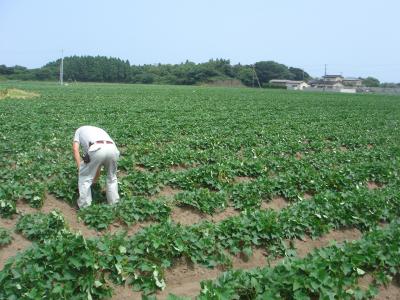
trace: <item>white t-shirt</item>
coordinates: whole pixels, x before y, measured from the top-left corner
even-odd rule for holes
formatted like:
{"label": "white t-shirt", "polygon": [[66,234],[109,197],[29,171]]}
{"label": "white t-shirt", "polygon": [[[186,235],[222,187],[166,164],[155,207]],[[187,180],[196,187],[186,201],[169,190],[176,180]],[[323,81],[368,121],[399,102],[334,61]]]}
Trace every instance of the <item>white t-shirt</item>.
{"label": "white t-shirt", "polygon": [[86,153],[87,152],[89,147],[89,143],[94,143],[97,141],[110,141],[114,143],[115,144],[114,142],[107,133],[107,132],[100,128],[93,126],[82,126],[76,130],[73,141],[79,143],[82,148],[84,153]]}

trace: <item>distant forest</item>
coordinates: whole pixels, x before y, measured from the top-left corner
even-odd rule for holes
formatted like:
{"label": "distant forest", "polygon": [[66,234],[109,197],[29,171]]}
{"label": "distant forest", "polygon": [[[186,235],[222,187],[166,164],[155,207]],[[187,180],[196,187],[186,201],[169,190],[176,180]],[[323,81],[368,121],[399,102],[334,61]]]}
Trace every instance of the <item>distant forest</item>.
{"label": "distant forest", "polygon": [[[64,58],[64,82],[94,82],[127,83],[191,85],[202,84],[211,84],[221,82],[228,82],[250,86],[260,86],[267,87],[270,79],[309,80],[311,75],[299,68],[291,67],[272,61],[263,61],[257,62],[253,65],[232,64],[226,59],[212,59],[204,63],[196,63],[188,61],[178,64],[130,65],[129,60],[100,56],[73,56]],[[30,69],[20,66],[8,67],[0,64],[0,78],[22,80],[39,80],[54,81],[59,79],[60,59],[40,68]]]}

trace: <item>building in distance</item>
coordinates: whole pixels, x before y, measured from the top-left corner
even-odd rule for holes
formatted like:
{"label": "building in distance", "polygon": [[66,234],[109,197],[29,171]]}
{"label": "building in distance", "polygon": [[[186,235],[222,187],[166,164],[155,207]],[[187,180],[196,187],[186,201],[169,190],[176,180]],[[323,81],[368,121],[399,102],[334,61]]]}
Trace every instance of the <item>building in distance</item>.
{"label": "building in distance", "polygon": [[269,81],[270,85],[276,87],[286,87],[286,89],[291,90],[302,90],[305,88],[309,87],[309,84],[304,81],[297,81],[281,79],[274,79]]}

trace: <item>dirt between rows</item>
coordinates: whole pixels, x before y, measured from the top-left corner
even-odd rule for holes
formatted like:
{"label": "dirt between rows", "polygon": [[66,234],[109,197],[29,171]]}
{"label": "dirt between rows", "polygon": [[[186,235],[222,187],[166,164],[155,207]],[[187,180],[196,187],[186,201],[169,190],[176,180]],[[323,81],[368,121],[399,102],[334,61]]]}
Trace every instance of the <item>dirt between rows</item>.
{"label": "dirt between rows", "polygon": [[[198,265],[194,265],[182,259],[177,261],[174,266],[166,270],[165,278],[167,287],[164,291],[157,293],[157,299],[165,299],[171,293],[181,296],[194,297],[200,293],[200,281],[217,278],[224,270],[218,269],[208,269]],[[47,194],[44,206],[40,210],[32,208],[24,202],[17,202],[18,213],[32,213],[40,211],[47,213],[57,208],[64,216],[71,230],[81,232],[86,238],[99,236],[105,233],[112,233],[121,229],[126,229],[129,235],[133,235],[142,228],[148,226],[154,222],[141,222],[128,227],[117,222],[111,225],[108,230],[100,232],[90,229],[77,219],[77,210],[66,203],[57,199],[52,194]],[[309,238],[293,241],[299,257],[303,257],[316,248],[327,246],[333,239],[339,243],[345,240],[356,240],[361,237],[361,233],[355,229],[333,231],[315,241]],[[190,225],[205,220],[219,222],[229,217],[239,215],[239,212],[230,207],[223,211],[212,216],[200,213],[197,210],[185,207],[174,207],[171,216],[174,221],[183,225]],[[9,245],[0,249],[0,271],[3,267],[6,260],[29,247],[32,243],[14,231],[18,216],[14,216],[13,220],[0,218],[0,226],[12,230],[13,242]],[[248,269],[268,265],[265,251],[261,249],[253,249],[253,256],[246,261],[239,256],[232,256],[234,269]],[[141,299],[140,293],[132,291],[132,287],[128,286],[113,286],[114,292],[112,299]],[[400,291],[399,285],[394,281],[389,286],[380,288],[380,293],[376,299],[384,300],[391,299],[399,299]],[[262,208],[279,210],[289,205],[283,197],[276,197],[267,202],[263,201]],[[169,198],[178,191],[168,187],[160,193]],[[367,188],[372,189],[381,187],[370,181]],[[280,262],[280,258],[269,262],[272,267]],[[305,194],[304,199],[309,199],[313,195]]]}
{"label": "dirt between rows", "polygon": [[[169,294],[193,298],[200,293],[200,282],[204,280],[214,280],[225,271],[222,269],[209,269],[192,263],[183,258],[175,262],[174,266],[166,270],[165,274],[166,288],[156,294],[158,300],[167,299]],[[362,233],[356,229],[348,229],[346,230],[339,230],[333,231],[324,236],[314,240],[307,238],[304,240],[296,240],[294,243],[299,257],[304,257],[314,249],[327,246],[334,240],[339,243],[346,241],[361,239]],[[233,263],[233,269],[250,269],[258,267],[270,266],[273,267],[283,260],[281,258],[268,261],[266,257],[267,253],[263,249],[255,248],[253,251],[253,256],[246,261],[240,255],[236,256],[231,256]],[[132,292],[131,287],[127,286],[116,286],[112,300],[117,300],[140,299],[140,293]],[[381,288],[385,294],[379,295],[385,297],[394,295],[392,284],[386,289]],[[379,299],[397,299],[395,298],[376,298]]]}
{"label": "dirt between rows", "polygon": [[[177,223],[184,225],[192,225],[200,222],[206,220],[213,222],[218,222],[222,221],[227,218],[236,216],[240,215],[240,211],[236,210],[231,206],[229,206],[224,210],[220,212],[210,215],[202,213],[196,209],[186,206],[176,206],[172,209],[171,216],[172,220]],[[261,209],[267,209],[280,210],[290,205],[283,197],[278,196],[273,198],[269,201],[263,201],[261,205]],[[304,195],[305,201],[311,197],[308,193]]]}
{"label": "dirt between rows", "polygon": [[[161,292],[157,293],[157,299],[166,299],[169,294],[172,293],[179,296],[194,297],[200,293],[200,282],[203,280],[211,280],[215,279],[222,274],[224,270],[214,269],[209,269],[188,263],[184,260],[180,260],[171,268],[166,270],[166,288]],[[301,241],[299,240],[293,241],[299,257],[304,257],[314,249],[327,246],[334,240],[339,243],[348,240],[356,240],[361,238],[362,234],[356,229],[349,229],[345,230],[339,230],[333,231],[324,236],[314,240],[307,238]],[[274,266],[279,263],[282,259],[276,259],[268,262],[266,258],[267,253],[262,249],[253,249],[253,256],[246,261],[239,256],[232,256],[233,264],[233,269],[250,269],[258,267],[270,266]]]}
{"label": "dirt between rows", "polygon": [[6,228],[12,232],[13,241],[8,245],[0,249],[0,269],[2,269],[7,259],[28,248],[32,243],[23,237],[22,235],[15,232],[16,224],[20,215],[25,214],[41,212],[48,213],[57,208],[63,215],[70,229],[76,232],[81,232],[86,238],[94,236],[98,236],[102,234],[94,230],[90,229],[77,219],[77,210],[65,202],[59,200],[50,194],[46,194],[46,198],[43,207],[40,209],[36,209],[31,207],[26,203],[22,201],[17,201],[17,215],[14,215],[12,219],[8,219],[0,218],[0,226]]}
{"label": "dirt between rows", "polygon": [[3,269],[5,263],[7,259],[15,255],[19,252],[24,250],[30,246],[31,242],[26,239],[21,235],[14,232],[15,228],[18,219],[15,215],[13,219],[5,219],[0,217],[0,227],[4,228],[10,231],[13,239],[11,243],[6,246],[0,248],[0,270]]}
{"label": "dirt between rows", "polygon": [[387,287],[383,286],[379,288],[379,292],[377,296],[374,298],[377,300],[400,300],[400,285],[398,281],[393,280]]}
{"label": "dirt between rows", "polygon": [[[399,276],[396,276],[387,286],[383,286],[379,287],[379,291],[377,296],[373,299],[380,300],[400,300],[400,280]],[[360,278],[359,282],[358,283],[361,289],[366,290],[371,283],[373,283],[373,277],[369,274],[367,274]]]}

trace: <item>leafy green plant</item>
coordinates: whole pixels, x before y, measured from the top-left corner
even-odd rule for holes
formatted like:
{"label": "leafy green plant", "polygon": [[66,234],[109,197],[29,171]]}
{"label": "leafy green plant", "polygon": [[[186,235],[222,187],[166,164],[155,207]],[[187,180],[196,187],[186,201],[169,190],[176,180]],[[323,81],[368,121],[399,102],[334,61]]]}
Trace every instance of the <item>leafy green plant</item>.
{"label": "leafy green plant", "polygon": [[16,225],[16,230],[21,233],[27,238],[34,241],[43,242],[50,239],[55,237],[61,232],[67,231],[67,225],[63,216],[58,210],[54,210],[47,214],[41,213],[27,214],[20,217]]}
{"label": "leafy green plant", "polygon": [[171,207],[166,201],[160,200],[151,201],[143,197],[132,197],[128,198],[123,198],[118,205],[117,210],[116,217],[121,219],[125,224],[130,225],[135,222],[147,220],[152,220],[159,221],[166,220],[169,216],[171,211]]}
{"label": "leafy green plant", "polygon": [[252,208],[260,208],[261,203],[263,198],[267,196],[267,195],[261,186],[258,181],[256,182],[246,183],[242,183],[234,185],[229,191],[229,195],[230,199],[233,203],[234,207],[241,210]]}
{"label": "leafy green plant", "polygon": [[0,214],[2,217],[9,218],[13,216],[16,212],[16,206],[15,202],[8,200],[0,199]]}
{"label": "leafy green plant", "polygon": [[110,224],[115,220],[116,216],[116,207],[105,204],[93,204],[85,208],[79,210],[78,214],[79,218],[83,220],[86,225],[97,230],[102,230],[107,229]]}
{"label": "leafy green plant", "polygon": [[213,214],[217,211],[223,210],[227,207],[226,193],[222,192],[210,192],[208,189],[202,188],[194,191],[188,191],[180,193],[175,196],[175,200],[177,201],[179,205],[184,205],[191,206],[198,209],[202,212],[209,214]]}
{"label": "leafy green plant", "polygon": [[35,245],[24,252],[10,260],[8,260],[0,274],[0,299],[40,299],[49,298],[53,299],[57,298],[66,299],[101,299],[111,296],[111,289],[105,280],[105,275],[101,267],[101,260],[104,253],[98,252],[94,242],[87,240],[82,235],[62,231],[50,241],[39,245]]}
{"label": "leafy green plant", "polygon": [[232,170],[229,169],[227,165],[223,164],[210,164],[212,165],[202,166],[195,168],[190,169],[184,172],[182,172],[170,179],[170,184],[177,187],[181,188],[185,190],[190,190],[202,188],[207,188],[212,190],[216,190],[220,191],[231,181],[234,175]]}
{"label": "leafy green plant", "polygon": [[23,200],[29,203],[31,207],[37,208],[41,208],[43,205],[45,197],[45,192],[46,188],[45,185],[39,182],[33,182],[25,185],[22,194],[20,195]]}
{"label": "leafy green plant", "polygon": [[56,196],[57,198],[62,199],[68,202],[69,204],[74,205],[76,204],[76,201],[79,195],[78,193],[77,178],[70,175],[76,175],[76,171],[72,170],[66,169],[64,174],[61,174],[49,182],[48,187],[49,192]]}
{"label": "leafy green plant", "polygon": [[126,176],[122,180],[122,185],[130,188],[132,195],[153,195],[160,191],[160,187],[162,184],[162,178],[158,174],[147,172],[133,172]]}
{"label": "leafy green plant", "polygon": [[80,210],[78,214],[79,218],[83,220],[85,224],[94,229],[99,230],[107,229],[109,225],[115,221],[120,220],[129,225],[139,221],[151,220],[160,221],[166,220],[169,217],[171,210],[170,204],[163,200],[159,200],[151,201],[146,198],[138,196],[134,196],[132,197],[128,197],[122,198],[118,204],[114,206],[112,206],[105,204],[93,204],[90,206]]}
{"label": "leafy green plant", "polygon": [[12,242],[12,237],[9,231],[5,229],[0,227],[0,248],[9,244]]}

